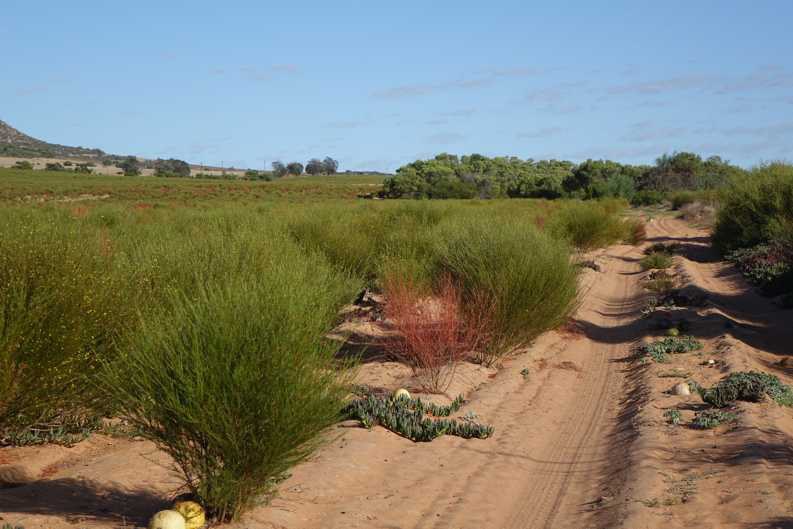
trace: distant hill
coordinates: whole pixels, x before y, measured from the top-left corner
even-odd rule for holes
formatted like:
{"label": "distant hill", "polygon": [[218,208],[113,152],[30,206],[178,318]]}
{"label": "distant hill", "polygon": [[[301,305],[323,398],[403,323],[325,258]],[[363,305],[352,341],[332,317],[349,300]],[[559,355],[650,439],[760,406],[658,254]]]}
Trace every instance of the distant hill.
{"label": "distant hill", "polygon": [[0,120],[0,156],[19,157],[44,157],[57,158],[61,157],[74,158],[100,158],[106,155],[102,150],[79,147],[73,147],[50,143],[34,138],[23,133]]}

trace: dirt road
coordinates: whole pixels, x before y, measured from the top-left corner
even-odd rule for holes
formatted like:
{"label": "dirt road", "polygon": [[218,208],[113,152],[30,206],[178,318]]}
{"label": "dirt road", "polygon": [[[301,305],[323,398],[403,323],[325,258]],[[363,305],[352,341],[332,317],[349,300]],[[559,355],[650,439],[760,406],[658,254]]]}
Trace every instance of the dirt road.
{"label": "dirt road", "polygon": [[[256,510],[245,525],[266,527],[509,528],[613,527],[621,516],[621,506],[614,504],[628,465],[626,455],[631,440],[630,421],[631,392],[626,392],[626,358],[630,353],[629,335],[638,316],[641,296],[637,279],[639,248],[616,246],[600,253],[597,259],[602,271],[585,273],[583,302],[576,316],[573,332],[547,333],[528,352],[510,361],[495,379],[474,394],[465,409],[474,410],[483,421],[496,425],[496,434],[489,440],[477,441],[442,438],[428,444],[414,444],[381,430],[348,432],[344,440],[325,450],[318,459],[296,470],[270,508]],[[519,372],[528,367],[527,381]]]}

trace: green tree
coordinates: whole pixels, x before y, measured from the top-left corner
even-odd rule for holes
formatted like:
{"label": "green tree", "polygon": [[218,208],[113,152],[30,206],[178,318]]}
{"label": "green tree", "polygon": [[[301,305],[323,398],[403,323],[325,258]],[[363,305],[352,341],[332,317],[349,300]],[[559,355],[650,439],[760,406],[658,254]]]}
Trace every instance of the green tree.
{"label": "green tree", "polygon": [[184,161],[176,159],[159,159],[154,162],[155,175],[163,177],[189,177],[191,173],[189,164]]}
{"label": "green tree", "polygon": [[125,176],[136,176],[141,175],[140,164],[136,157],[132,156],[128,156],[119,163],[119,167],[123,172]]}
{"label": "green tree", "polygon": [[323,167],[323,172],[330,175],[338,173],[339,162],[331,157],[327,157],[322,161]]}
{"label": "green tree", "polygon": [[313,158],[308,161],[305,167],[305,172],[310,175],[316,175],[321,174],[326,171],[323,162],[317,158]]}
{"label": "green tree", "polygon": [[298,162],[291,162],[286,166],[286,170],[288,174],[296,176],[302,174],[304,169],[303,165]]}
{"label": "green tree", "polygon": [[275,161],[271,164],[273,175],[277,178],[281,178],[287,174],[287,168],[283,162],[279,161]]}

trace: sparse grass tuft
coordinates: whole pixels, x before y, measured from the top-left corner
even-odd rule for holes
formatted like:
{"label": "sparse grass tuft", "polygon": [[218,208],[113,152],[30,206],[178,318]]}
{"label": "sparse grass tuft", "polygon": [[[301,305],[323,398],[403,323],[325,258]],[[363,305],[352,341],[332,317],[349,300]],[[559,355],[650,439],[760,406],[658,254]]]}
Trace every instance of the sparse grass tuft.
{"label": "sparse grass tuft", "polygon": [[673,263],[673,259],[671,255],[661,252],[655,252],[649,254],[640,261],[640,264],[643,270],[660,269],[665,269],[671,267]]}

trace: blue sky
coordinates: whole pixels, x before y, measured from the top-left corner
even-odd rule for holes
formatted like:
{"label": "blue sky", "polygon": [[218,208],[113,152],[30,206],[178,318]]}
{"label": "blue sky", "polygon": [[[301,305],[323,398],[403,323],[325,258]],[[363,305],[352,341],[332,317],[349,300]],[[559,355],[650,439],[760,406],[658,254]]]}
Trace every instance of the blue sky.
{"label": "blue sky", "polygon": [[274,160],[300,160],[328,155],[340,160],[342,169],[392,170],[406,162],[444,152],[581,160],[591,157],[645,164],[664,152],[689,149],[704,155],[717,154],[742,165],[793,157],[793,1],[497,1],[303,2],[138,0],[134,2],[5,0],[0,15],[0,49],[4,50],[0,78],[0,118],[27,133],[47,141],[152,157],[176,157],[199,163],[259,167]]}

